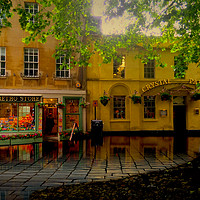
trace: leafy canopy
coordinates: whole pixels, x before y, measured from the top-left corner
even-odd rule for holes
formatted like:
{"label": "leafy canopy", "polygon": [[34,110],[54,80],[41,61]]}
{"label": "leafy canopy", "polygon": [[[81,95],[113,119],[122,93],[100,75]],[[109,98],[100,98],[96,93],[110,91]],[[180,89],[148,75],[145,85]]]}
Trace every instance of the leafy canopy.
{"label": "leafy canopy", "polygon": [[[117,57],[117,52],[120,47],[129,50],[142,46],[142,51],[138,56],[146,63],[148,59],[155,59],[158,65],[162,67],[167,65],[161,62],[159,51],[156,49],[166,50],[163,44],[167,44],[167,48],[173,53],[176,53],[176,57],[179,61],[174,68],[177,72],[178,77],[183,76],[189,63],[193,63],[200,64],[200,0],[105,0],[105,4],[107,5],[107,9],[105,13],[109,19],[121,16],[125,14],[131,21],[124,34],[112,35],[104,35],[100,34],[96,21],[91,13],[92,0],[36,0],[40,5],[40,11],[34,15],[34,24],[30,20],[32,14],[26,12],[23,5],[19,5],[14,9],[11,0],[4,0],[0,2],[0,18],[3,18],[3,26],[11,26],[9,19],[13,15],[11,11],[16,12],[20,17],[19,21],[21,26],[25,31],[29,32],[29,36],[22,40],[27,44],[32,40],[38,39],[39,42],[45,43],[48,36],[52,36],[59,40],[58,50],[59,54],[63,54],[64,49],[66,56],[71,58],[71,62],[75,65],[84,66],[88,66],[91,55],[96,51],[103,57],[103,63],[107,63],[111,61],[113,57]],[[92,40],[94,44],[94,49],[90,45]],[[160,33],[155,36],[154,30]]]}

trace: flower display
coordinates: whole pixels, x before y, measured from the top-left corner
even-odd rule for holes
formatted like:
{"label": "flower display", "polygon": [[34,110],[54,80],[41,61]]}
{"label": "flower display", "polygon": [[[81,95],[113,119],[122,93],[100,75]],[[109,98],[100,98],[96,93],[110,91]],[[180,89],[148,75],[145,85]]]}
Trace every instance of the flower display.
{"label": "flower display", "polygon": [[161,95],[161,99],[162,101],[171,100],[172,96],[172,95],[167,92],[164,92],[159,95]]}
{"label": "flower display", "polygon": [[65,104],[61,102],[57,103],[56,102],[56,107],[60,108],[64,108],[65,106]]}
{"label": "flower display", "polygon": [[83,108],[85,108],[91,103],[87,102],[83,101],[85,102],[80,102],[79,106]]}
{"label": "flower display", "polygon": [[140,103],[141,105],[141,96],[138,96],[135,94],[131,96],[131,98],[134,103],[135,104]]}
{"label": "flower display", "polygon": [[15,139],[20,139],[35,138],[41,138],[42,137],[42,133],[30,133],[28,134],[23,134],[9,135],[0,135],[0,140]]}
{"label": "flower display", "polygon": [[110,97],[103,95],[105,96],[101,96],[100,99],[100,101],[105,107],[110,99]]}
{"label": "flower display", "polygon": [[45,103],[41,102],[37,102],[39,103],[36,103],[36,107],[37,105],[40,109],[41,108],[45,106]]}
{"label": "flower display", "polygon": [[197,92],[193,94],[191,98],[193,98],[191,99],[195,101],[200,100],[200,93],[197,93]]}

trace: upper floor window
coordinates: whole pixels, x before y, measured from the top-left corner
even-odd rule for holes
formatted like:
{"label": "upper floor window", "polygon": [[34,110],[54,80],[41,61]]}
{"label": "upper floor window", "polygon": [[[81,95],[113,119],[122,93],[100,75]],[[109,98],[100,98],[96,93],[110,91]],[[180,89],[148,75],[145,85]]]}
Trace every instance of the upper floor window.
{"label": "upper floor window", "polygon": [[155,96],[144,96],[144,118],[148,118],[155,119]]}
{"label": "upper floor window", "polygon": [[177,67],[175,68],[174,69],[174,77],[177,78],[181,79],[185,79],[185,71],[187,67],[185,61],[184,63],[183,59],[181,59],[175,56],[174,59],[174,67]]}
{"label": "upper floor window", "polygon": [[56,78],[69,78],[70,76],[70,59],[65,56],[67,55],[63,55],[61,56],[57,59],[56,60]]}
{"label": "upper floor window", "polygon": [[4,47],[0,47],[0,76],[5,76],[6,74],[6,48]]}
{"label": "upper floor window", "polygon": [[117,56],[117,58],[114,58],[113,61],[113,78],[125,78],[125,56]]}
{"label": "upper floor window", "polygon": [[155,78],[155,60],[150,60],[146,63],[148,64],[144,64],[144,78]]}
{"label": "upper floor window", "polygon": [[24,76],[27,77],[38,77],[39,75],[39,53],[38,49],[29,48],[25,48],[24,51]]}
{"label": "upper floor window", "polygon": [[113,107],[114,111],[113,109],[114,113],[114,119],[125,119],[125,96],[115,96],[113,99],[113,105],[114,103]]}
{"label": "upper floor window", "polygon": [[34,17],[35,14],[39,12],[39,7],[38,3],[26,2],[25,3],[25,11],[31,14],[32,16],[29,20],[29,22],[33,22],[34,23],[35,22]]}

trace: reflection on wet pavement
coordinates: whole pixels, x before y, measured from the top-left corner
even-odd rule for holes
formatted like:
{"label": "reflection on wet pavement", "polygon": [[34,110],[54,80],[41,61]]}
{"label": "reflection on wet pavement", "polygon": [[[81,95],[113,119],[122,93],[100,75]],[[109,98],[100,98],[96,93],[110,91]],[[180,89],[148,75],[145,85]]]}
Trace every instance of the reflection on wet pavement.
{"label": "reflection on wet pavement", "polygon": [[28,199],[30,194],[36,190],[56,186],[100,180],[106,180],[124,177],[157,170],[161,170],[187,162],[196,157],[200,150],[200,138],[196,137],[190,137],[186,138],[187,148],[181,148],[185,151],[179,151],[174,145],[174,137],[136,137],[114,136],[107,136],[103,138],[103,145],[101,140],[99,145],[95,145],[93,141],[89,140],[77,141],[76,143],[60,142],[51,142],[37,143],[28,145],[8,146],[0,146],[0,199]]}

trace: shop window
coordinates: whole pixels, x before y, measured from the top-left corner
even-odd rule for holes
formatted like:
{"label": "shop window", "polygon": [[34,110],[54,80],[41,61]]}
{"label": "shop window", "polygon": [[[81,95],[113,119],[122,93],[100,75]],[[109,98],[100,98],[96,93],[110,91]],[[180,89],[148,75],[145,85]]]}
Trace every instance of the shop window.
{"label": "shop window", "polygon": [[6,74],[6,48],[4,47],[0,47],[0,76],[5,76]]}
{"label": "shop window", "polygon": [[56,78],[69,78],[70,76],[70,59],[65,57],[67,56],[65,55],[60,56],[57,60],[56,58]]}
{"label": "shop window", "polygon": [[144,78],[155,78],[155,60],[150,60],[145,64],[144,65]]}
{"label": "shop window", "polygon": [[125,96],[115,96],[113,99],[113,103],[114,105],[113,104],[114,114],[114,119],[125,119]]}
{"label": "shop window", "polygon": [[79,125],[80,118],[79,107],[79,100],[77,99],[67,99],[65,100],[66,108],[66,117],[65,115],[66,123],[66,127],[64,128],[68,129],[72,129],[74,123],[77,123],[78,127]]}
{"label": "shop window", "polygon": [[153,96],[144,96],[144,118],[151,118],[155,119],[155,97]]}
{"label": "shop window", "polygon": [[35,22],[34,15],[38,13],[39,11],[39,7],[38,3],[26,2],[25,3],[25,11],[31,14],[32,15],[30,19],[29,18],[29,22],[35,23],[33,22]]}
{"label": "shop window", "polygon": [[117,56],[117,58],[114,58],[113,61],[113,78],[125,78],[125,56]]}
{"label": "shop window", "polygon": [[33,103],[1,103],[0,106],[0,126],[2,131],[26,131],[35,130],[35,111],[34,113],[35,108],[35,104]]}
{"label": "shop window", "polygon": [[185,79],[185,70],[187,67],[186,63],[181,59],[179,59],[179,58],[175,56],[174,59],[174,66],[175,68],[177,64],[177,68],[175,69],[174,67],[174,77],[177,78],[181,79]]}
{"label": "shop window", "polygon": [[39,75],[39,54],[38,49],[26,48],[24,50],[24,76],[27,77],[38,77]]}

